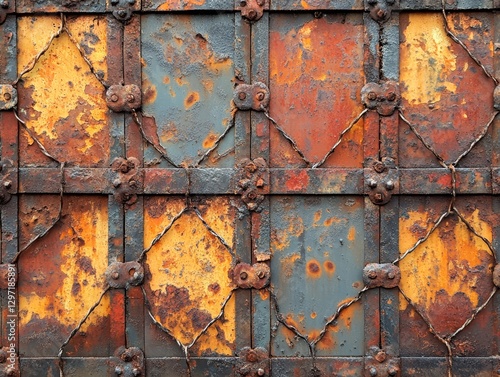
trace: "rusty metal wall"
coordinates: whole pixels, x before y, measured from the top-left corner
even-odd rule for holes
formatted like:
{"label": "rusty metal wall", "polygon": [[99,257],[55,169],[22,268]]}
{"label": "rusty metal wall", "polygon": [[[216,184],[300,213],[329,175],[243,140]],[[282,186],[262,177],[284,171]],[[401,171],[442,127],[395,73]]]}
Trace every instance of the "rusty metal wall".
{"label": "rusty metal wall", "polygon": [[496,0],[244,0],[106,0],[5,0],[0,2],[0,219],[1,260],[0,375],[17,376],[437,376],[498,376],[500,268],[498,264],[499,125],[498,54],[500,43]]}

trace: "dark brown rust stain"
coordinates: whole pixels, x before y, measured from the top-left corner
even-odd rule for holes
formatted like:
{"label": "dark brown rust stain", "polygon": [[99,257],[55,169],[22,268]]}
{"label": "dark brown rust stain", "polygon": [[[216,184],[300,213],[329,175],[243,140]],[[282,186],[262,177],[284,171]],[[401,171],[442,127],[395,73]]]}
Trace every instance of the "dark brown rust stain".
{"label": "dark brown rust stain", "polygon": [[308,261],[306,267],[307,276],[308,276],[315,279],[320,278],[322,273],[321,268],[318,261],[313,259],[313,260]]}
{"label": "dark brown rust stain", "polygon": [[197,330],[203,330],[207,324],[211,321],[212,317],[211,316],[207,311],[201,310],[197,308],[191,308],[193,309],[189,310],[187,314],[191,320],[193,327]]}
{"label": "dark brown rust stain", "polygon": [[208,286],[209,291],[215,294],[217,294],[220,290],[220,285],[217,283],[213,283]]}
{"label": "dark brown rust stain", "polygon": [[[77,266],[86,273],[89,274],[96,274],[96,271],[92,265],[92,261],[89,257],[85,256],[81,256],[83,257],[78,258],[76,262]],[[83,241],[80,237],[79,240]]]}
{"label": "dark brown rust stain", "polygon": [[335,272],[335,270],[336,268],[334,263],[330,261],[325,261],[323,264],[326,272],[330,275],[329,276],[333,275]]}

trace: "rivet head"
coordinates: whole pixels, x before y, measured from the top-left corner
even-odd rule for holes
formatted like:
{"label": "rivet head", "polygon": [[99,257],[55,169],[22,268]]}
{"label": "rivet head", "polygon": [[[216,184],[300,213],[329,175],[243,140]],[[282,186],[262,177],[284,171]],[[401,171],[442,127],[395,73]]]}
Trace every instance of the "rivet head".
{"label": "rivet head", "polygon": [[113,181],[113,185],[115,188],[120,186],[121,185],[121,181],[118,179],[117,179]]}
{"label": "rivet head", "polygon": [[128,94],[127,96],[127,100],[129,103],[133,103],[135,100],[135,96],[131,94]]}
{"label": "rivet head", "polygon": [[116,280],[118,279],[120,275],[119,272],[115,272],[117,271],[113,272],[112,277],[115,281]]}
{"label": "rivet head", "polygon": [[141,374],[141,370],[138,368],[134,368],[133,371],[133,375],[136,376],[140,376]]}
{"label": "rivet head", "polygon": [[10,181],[5,181],[3,184],[6,189],[7,187],[7,189],[11,187],[12,186],[12,182]]}
{"label": "rivet head", "polygon": [[374,279],[377,278],[377,272],[373,270],[371,271],[369,271],[368,276],[370,279]]}
{"label": "rivet head", "polygon": [[117,13],[119,17],[124,18],[126,17],[127,13],[125,10],[119,10]]}
{"label": "rivet head", "polygon": [[252,20],[256,19],[257,15],[257,12],[255,10],[251,9],[250,11],[249,9],[248,15],[248,19]]}
{"label": "rivet head", "polygon": [[394,92],[390,92],[387,97],[388,100],[390,101],[394,101],[396,98],[396,94]]}
{"label": "rivet head", "polygon": [[386,187],[389,190],[393,190],[395,186],[394,181],[390,180],[388,182],[387,180]]}
{"label": "rivet head", "polygon": [[123,371],[123,370],[120,366],[116,366],[118,367],[115,367],[115,374],[118,375],[122,375]]}
{"label": "rivet head", "polygon": [[377,183],[374,179],[370,179],[368,182],[369,187],[373,188],[377,187]]}
{"label": "rivet head", "polygon": [[247,272],[244,271],[240,273],[240,279],[243,280],[247,280],[248,276]]}
{"label": "rivet head", "polygon": [[238,96],[239,99],[241,100],[245,100],[246,98],[246,93],[244,92],[240,92]]}
{"label": "rivet head", "polygon": [[388,375],[391,376],[396,376],[398,371],[396,368],[390,368],[388,371]]}
{"label": "rivet head", "polygon": [[10,93],[4,93],[4,98],[6,101],[10,101],[12,97]]}
{"label": "rivet head", "polygon": [[372,101],[376,100],[377,96],[375,92],[369,92],[367,97],[368,97],[369,100]]}
{"label": "rivet head", "polygon": [[389,272],[387,276],[389,280],[390,278],[392,281],[395,277],[395,273],[391,271],[392,272]]}
{"label": "rivet head", "polygon": [[259,278],[260,279],[264,279],[265,277],[265,275],[264,270],[263,272],[262,270],[258,272],[257,275]]}
{"label": "rivet head", "polygon": [[10,6],[9,5],[8,1],[3,1],[1,5],[1,7],[4,9],[6,9]]}
{"label": "rivet head", "polygon": [[264,376],[265,374],[265,373],[264,369],[260,368],[259,368],[257,372],[258,376]]}
{"label": "rivet head", "polygon": [[375,202],[379,203],[383,201],[383,195],[380,193],[375,193],[374,198]]}
{"label": "rivet head", "polygon": [[265,2],[265,0],[257,0],[257,4],[260,6],[264,6]]}
{"label": "rivet head", "polygon": [[260,101],[264,100],[265,96],[265,93],[263,92],[259,92],[258,94],[257,92],[256,98],[259,102]]}
{"label": "rivet head", "polygon": [[113,94],[110,98],[111,101],[113,102],[117,102],[119,98],[118,97],[116,94]]}
{"label": "rivet head", "polygon": [[371,367],[369,371],[370,375],[370,376],[374,377],[377,376],[378,373],[377,372],[376,368],[372,367],[372,369]]}

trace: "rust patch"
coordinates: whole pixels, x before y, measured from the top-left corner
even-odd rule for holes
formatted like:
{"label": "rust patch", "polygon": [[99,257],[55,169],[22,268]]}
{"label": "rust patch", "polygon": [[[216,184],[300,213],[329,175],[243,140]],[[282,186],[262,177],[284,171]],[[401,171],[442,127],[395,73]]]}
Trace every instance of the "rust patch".
{"label": "rust patch", "polygon": [[[185,108],[188,109],[189,109],[199,101],[200,97],[198,92],[193,92],[195,91],[191,92],[190,92],[185,99],[184,104]],[[208,147],[207,147],[204,145],[205,148],[210,148]]]}
{"label": "rust patch", "polygon": [[308,261],[306,265],[306,270],[307,276],[316,279],[320,278],[322,273],[321,268],[318,261],[314,259],[309,261]]}
{"label": "rust patch", "polygon": [[309,176],[305,170],[300,170],[300,172],[288,178],[285,184],[288,190],[293,191],[299,191],[299,192],[308,186],[309,182]]}
{"label": "rust patch", "polygon": [[219,136],[213,133],[211,133],[204,139],[203,144],[203,148],[208,149],[214,146],[216,141],[218,137]]}
{"label": "rust patch", "polygon": [[332,277],[335,272],[336,267],[334,263],[331,261],[328,260],[323,263],[325,271],[326,271],[330,278],[331,277]]}

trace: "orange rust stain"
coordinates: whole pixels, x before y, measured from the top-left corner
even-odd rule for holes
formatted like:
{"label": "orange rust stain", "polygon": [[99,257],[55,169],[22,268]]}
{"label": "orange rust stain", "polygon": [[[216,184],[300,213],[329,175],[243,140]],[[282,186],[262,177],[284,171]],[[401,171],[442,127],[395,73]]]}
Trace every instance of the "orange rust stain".
{"label": "orange rust stain", "polygon": [[354,241],[356,236],[356,228],[354,227],[350,227],[347,238],[350,241]]}
{"label": "orange rust stain", "polygon": [[169,83],[170,85],[171,80],[169,76],[167,74],[165,77],[164,75],[163,82],[163,83],[168,85]]}
{"label": "orange rust stain", "polygon": [[200,97],[198,92],[193,91],[193,92],[188,93],[184,101],[185,108],[188,109],[190,108],[199,101]]}
{"label": "orange rust stain", "polygon": [[311,312],[310,316],[313,320],[314,319],[317,317],[317,313],[315,312]]}
{"label": "orange rust stain", "polygon": [[143,81],[142,85],[143,89],[143,103],[146,104],[150,104],[155,102],[157,98],[157,90],[155,85],[148,80],[148,79],[144,78]]}
{"label": "orange rust stain", "polygon": [[314,259],[311,260],[306,263],[306,272],[307,276],[308,276],[315,279],[320,278],[322,273],[320,265],[318,261]]}
{"label": "orange rust stain", "polygon": [[330,277],[332,277],[335,272],[336,268],[335,264],[331,261],[328,260],[323,263],[325,270],[329,276]]}
{"label": "orange rust stain", "polygon": [[207,149],[213,147],[218,137],[218,135],[211,133],[204,139],[202,146],[203,144],[203,148]]}
{"label": "orange rust stain", "polygon": [[314,225],[316,225],[320,220],[322,216],[322,210],[319,210],[315,212],[314,217]]}
{"label": "orange rust stain", "polygon": [[[337,343],[335,339],[332,331],[327,331],[322,338],[317,344],[317,349],[320,350],[331,350],[335,348]],[[316,336],[319,335],[319,331]]]}
{"label": "orange rust stain", "polygon": [[309,177],[306,171],[305,170],[301,170],[298,174],[292,176],[287,180],[285,184],[288,190],[295,191],[299,191],[307,186],[309,182]]}
{"label": "orange rust stain", "polygon": [[168,0],[162,4],[157,7],[157,10],[191,10],[198,6],[205,4],[205,0]]}
{"label": "orange rust stain", "polygon": [[267,290],[259,290],[259,294],[262,301],[264,301],[268,300],[270,296],[270,292]]}

